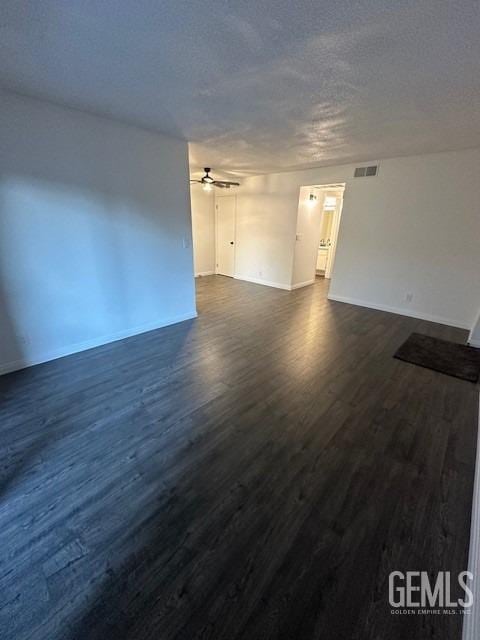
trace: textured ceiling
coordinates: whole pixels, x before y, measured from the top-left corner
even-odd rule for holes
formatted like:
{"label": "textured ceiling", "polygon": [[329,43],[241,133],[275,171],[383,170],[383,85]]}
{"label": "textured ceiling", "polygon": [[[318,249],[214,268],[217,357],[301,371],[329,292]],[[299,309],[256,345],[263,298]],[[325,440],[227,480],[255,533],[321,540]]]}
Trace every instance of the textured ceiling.
{"label": "textured ceiling", "polygon": [[0,9],[0,84],[11,89],[83,109],[106,114],[189,139],[192,169],[208,164],[228,176],[469,147],[480,145],[480,4],[478,0],[322,0],[228,1],[90,0],[3,0]]}

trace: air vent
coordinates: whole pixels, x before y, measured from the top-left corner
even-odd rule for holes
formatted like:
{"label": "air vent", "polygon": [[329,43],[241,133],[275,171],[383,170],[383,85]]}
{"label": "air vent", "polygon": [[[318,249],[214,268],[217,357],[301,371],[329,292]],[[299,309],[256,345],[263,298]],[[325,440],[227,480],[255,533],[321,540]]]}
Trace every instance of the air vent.
{"label": "air vent", "polygon": [[354,175],[355,178],[364,177],[372,177],[377,175],[378,165],[375,165],[371,166],[359,167],[355,168]]}

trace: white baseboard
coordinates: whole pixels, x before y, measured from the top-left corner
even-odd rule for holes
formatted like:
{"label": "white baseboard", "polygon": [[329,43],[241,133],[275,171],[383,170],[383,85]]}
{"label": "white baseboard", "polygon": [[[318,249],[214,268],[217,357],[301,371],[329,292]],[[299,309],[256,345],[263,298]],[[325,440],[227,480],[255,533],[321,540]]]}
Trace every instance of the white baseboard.
{"label": "white baseboard", "polygon": [[0,363],[0,375],[46,362],[77,353],[96,347],[143,333],[164,327],[197,317],[196,311],[151,322],[126,330],[106,335],[93,339],[72,344],[62,348],[49,351],[14,361],[4,363]]}
{"label": "white baseboard", "polygon": [[201,277],[213,275],[216,273],[214,272],[216,271],[213,270],[209,271],[199,272],[195,273],[195,277]]}
{"label": "white baseboard", "polygon": [[293,290],[307,286],[308,286],[315,283],[315,279],[311,279],[311,280],[306,281],[294,284],[295,285],[291,285],[291,290]]}
{"label": "white baseboard", "polygon": [[375,303],[355,298],[345,296],[341,296],[329,293],[328,298],[329,300],[341,302],[369,308],[382,311],[393,313],[414,318],[464,329],[470,329],[468,324],[457,320],[434,315],[404,308],[385,305]]}
{"label": "white baseboard", "polygon": [[472,503],[472,510],[468,570],[474,576],[472,592],[473,592],[473,605],[469,614],[464,616],[462,640],[477,640],[480,636],[480,585],[478,582],[480,579],[480,407],[479,409],[479,425],[477,439],[477,448],[474,487]]}
{"label": "white baseboard", "polygon": [[234,279],[241,280],[252,283],[281,289],[286,290],[291,290],[291,285],[288,285],[280,283],[265,280],[257,278],[253,278],[245,276],[236,275],[234,275]]}
{"label": "white baseboard", "polygon": [[469,339],[468,344],[473,347],[480,348],[480,341],[472,340],[471,342]]}
{"label": "white baseboard", "polygon": [[302,282],[292,285],[286,284],[265,280],[264,279],[247,277],[247,276],[234,275],[234,279],[241,280],[252,283],[281,289],[290,291],[293,290],[310,285],[315,283],[315,279],[310,280]]}

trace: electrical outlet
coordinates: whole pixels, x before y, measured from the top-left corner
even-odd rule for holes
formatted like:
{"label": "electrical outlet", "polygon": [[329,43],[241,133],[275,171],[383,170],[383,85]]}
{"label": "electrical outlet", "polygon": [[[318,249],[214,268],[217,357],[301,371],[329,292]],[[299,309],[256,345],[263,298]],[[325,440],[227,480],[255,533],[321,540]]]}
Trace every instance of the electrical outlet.
{"label": "electrical outlet", "polygon": [[186,236],[184,236],[183,239],[183,248],[186,249],[190,247],[190,241],[188,237]]}
{"label": "electrical outlet", "polygon": [[405,300],[408,302],[412,302],[413,298],[413,293],[411,292],[407,292],[405,296]]}

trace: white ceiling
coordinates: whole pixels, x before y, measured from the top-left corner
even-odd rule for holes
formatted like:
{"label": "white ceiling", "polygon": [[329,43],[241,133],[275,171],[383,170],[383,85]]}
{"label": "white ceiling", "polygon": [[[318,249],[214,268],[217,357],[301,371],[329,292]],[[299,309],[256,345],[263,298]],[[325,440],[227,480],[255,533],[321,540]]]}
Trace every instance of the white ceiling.
{"label": "white ceiling", "polygon": [[19,92],[116,117],[191,140],[191,168],[209,166],[229,176],[470,147],[480,146],[480,2],[476,0],[232,0],[171,0],[2,0],[0,11],[0,84]]}

